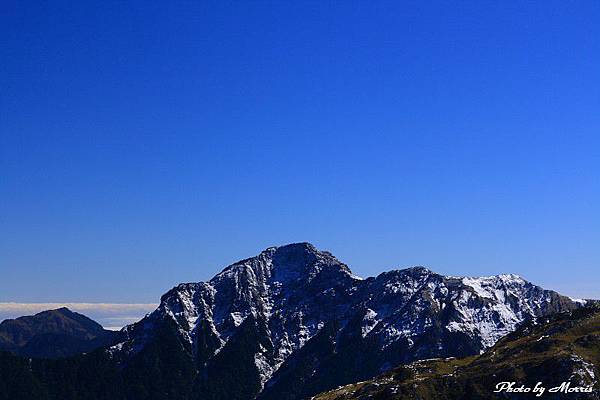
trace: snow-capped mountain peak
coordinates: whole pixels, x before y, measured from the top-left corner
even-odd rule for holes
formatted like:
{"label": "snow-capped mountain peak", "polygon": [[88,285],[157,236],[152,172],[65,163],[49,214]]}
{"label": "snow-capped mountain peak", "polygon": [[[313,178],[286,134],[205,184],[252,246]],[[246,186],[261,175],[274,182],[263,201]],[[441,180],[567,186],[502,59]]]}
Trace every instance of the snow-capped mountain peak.
{"label": "snow-capped mountain peak", "polygon": [[[373,278],[361,279],[354,276],[348,267],[328,252],[318,250],[308,242],[277,247],[270,247],[257,256],[233,263],[207,282],[180,284],[162,296],[159,307],[140,322],[124,329],[129,339],[118,347],[124,360],[143,351],[167,325],[202,374],[212,380],[226,379],[225,359],[236,352],[254,385],[255,394],[267,398],[275,396],[288,385],[300,382],[321,384],[319,370],[328,366],[327,362],[353,362],[360,366],[346,379],[359,380],[376,374],[399,363],[425,358],[457,356],[481,352],[527,319],[577,307],[577,303],[554,292],[542,289],[515,275],[501,275],[481,278],[441,276],[421,266],[385,272]],[[209,390],[210,382],[204,381],[197,383],[205,390]],[[315,361],[314,371],[304,370]],[[247,360],[240,353],[249,353]]]}

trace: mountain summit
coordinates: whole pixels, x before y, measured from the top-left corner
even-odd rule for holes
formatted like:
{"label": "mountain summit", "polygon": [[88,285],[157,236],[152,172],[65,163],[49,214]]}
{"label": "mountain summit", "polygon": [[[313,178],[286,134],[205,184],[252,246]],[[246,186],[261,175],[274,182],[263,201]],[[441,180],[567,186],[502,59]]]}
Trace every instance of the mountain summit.
{"label": "mountain summit", "polygon": [[143,386],[161,382],[170,387],[168,376],[176,373],[177,381],[185,381],[176,390],[183,390],[182,398],[225,399],[299,399],[347,383],[368,379],[399,364],[427,358],[463,356],[481,353],[524,321],[540,316],[577,308],[579,304],[552,291],[542,289],[515,275],[503,275],[481,278],[445,277],[422,267],[391,271],[366,279],[355,277],[348,267],[328,252],[318,250],[307,242],[265,249],[257,256],[232,264],[207,282],[180,284],[162,296],[159,308],[137,323],[123,329],[127,339],[108,350],[111,357],[127,369],[146,370],[152,366],[177,362],[181,371],[157,371],[137,377]]}

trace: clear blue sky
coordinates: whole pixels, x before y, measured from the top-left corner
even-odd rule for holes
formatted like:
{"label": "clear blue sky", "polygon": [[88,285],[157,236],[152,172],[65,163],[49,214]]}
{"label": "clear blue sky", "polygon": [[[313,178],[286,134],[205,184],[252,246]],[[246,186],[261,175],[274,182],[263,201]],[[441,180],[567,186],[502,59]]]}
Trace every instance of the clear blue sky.
{"label": "clear blue sky", "polygon": [[273,245],[306,240],[331,251],[363,277],[389,269],[419,264],[448,275],[483,275],[511,272],[572,296],[600,297],[600,1],[560,1],[516,2],[204,2],[165,4],[154,2],[44,2],[2,1],[0,14],[0,301],[33,302],[156,302],[161,294],[178,282],[206,280],[227,264]]}

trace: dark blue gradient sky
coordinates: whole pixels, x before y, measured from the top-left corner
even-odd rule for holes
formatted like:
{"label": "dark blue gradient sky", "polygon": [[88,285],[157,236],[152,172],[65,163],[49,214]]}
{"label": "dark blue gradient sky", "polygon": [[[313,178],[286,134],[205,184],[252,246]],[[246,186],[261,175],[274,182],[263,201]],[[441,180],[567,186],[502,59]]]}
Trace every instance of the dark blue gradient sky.
{"label": "dark blue gradient sky", "polygon": [[273,245],[305,240],[334,253],[360,275],[373,275],[387,269],[421,264],[441,273],[456,275],[485,275],[510,272],[572,296],[600,298],[600,1],[462,2],[106,2],[43,2],[3,1],[0,7],[0,301],[33,302],[156,302],[161,294],[178,282],[206,280],[227,264]]}

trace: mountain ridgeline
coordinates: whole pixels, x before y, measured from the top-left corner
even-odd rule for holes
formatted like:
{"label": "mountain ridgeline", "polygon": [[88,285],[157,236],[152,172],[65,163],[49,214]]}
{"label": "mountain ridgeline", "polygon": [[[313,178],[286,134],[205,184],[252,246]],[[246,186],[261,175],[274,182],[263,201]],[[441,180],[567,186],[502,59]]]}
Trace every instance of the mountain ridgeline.
{"label": "mountain ridgeline", "polygon": [[478,355],[523,323],[536,317],[577,309],[582,304],[534,285],[515,275],[504,275],[482,278],[445,277],[421,267],[392,271],[365,280],[354,276],[347,266],[330,254],[306,242],[267,249],[257,256],[233,264],[207,282],[181,284],[162,295],[160,307],[140,321],[123,329],[123,340],[108,348],[67,360],[34,360],[29,366],[14,356],[4,355],[0,365],[13,365],[12,382],[0,374],[0,389],[13,390],[23,399],[183,399],[196,400],[303,399],[341,385],[369,379],[402,364],[430,358]]}

